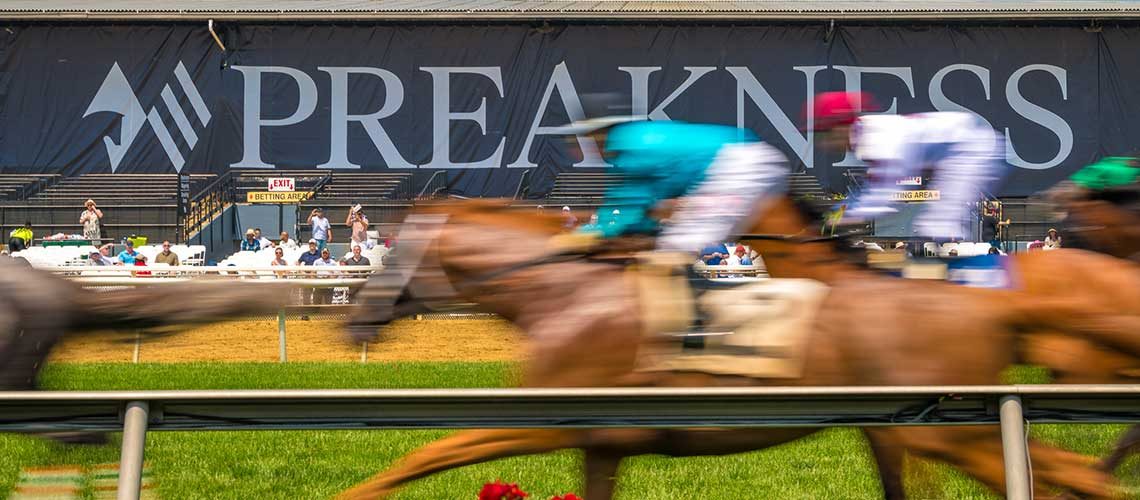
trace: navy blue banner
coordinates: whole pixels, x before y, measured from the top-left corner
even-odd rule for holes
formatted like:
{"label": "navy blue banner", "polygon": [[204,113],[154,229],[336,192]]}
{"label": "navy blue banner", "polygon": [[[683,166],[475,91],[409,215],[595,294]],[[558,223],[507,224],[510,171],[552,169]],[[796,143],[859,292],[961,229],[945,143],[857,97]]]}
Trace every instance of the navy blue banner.
{"label": "navy blue banner", "polygon": [[[689,26],[589,25],[549,27],[514,25],[221,25],[220,33],[228,51],[221,51],[203,25],[10,25],[0,32],[0,169],[75,174],[91,172],[221,172],[233,168],[326,168],[371,171],[448,169],[452,192],[473,196],[512,196],[523,171],[534,170],[532,193],[542,193],[558,171],[605,166],[589,139],[567,137],[559,126],[582,114],[579,94],[614,90],[630,95],[633,109],[652,118],[735,124],[752,129],[834,190],[843,190],[843,170],[859,164],[815,150],[814,138],[801,132],[801,111],[814,92],[842,89],[869,91],[896,113],[965,109],[979,114],[1007,137],[1006,158],[1013,171],[1000,194],[1022,196],[1047,187],[1098,156],[1133,151],[1140,129],[1125,117],[1140,103],[1135,90],[1140,28],[1110,28],[1090,33],[1078,27],[962,27],[928,26],[841,27],[831,31],[825,26]],[[570,156],[565,141],[579,140],[585,156]]]}

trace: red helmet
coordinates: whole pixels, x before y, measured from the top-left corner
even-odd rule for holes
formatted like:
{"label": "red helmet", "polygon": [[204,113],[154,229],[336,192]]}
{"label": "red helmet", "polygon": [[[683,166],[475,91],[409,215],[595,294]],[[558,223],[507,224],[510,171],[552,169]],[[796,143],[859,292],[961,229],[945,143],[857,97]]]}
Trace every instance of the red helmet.
{"label": "red helmet", "polygon": [[[820,93],[815,96],[813,108],[814,124],[810,129],[814,131],[825,131],[841,125],[851,125],[861,113],[878,111],[878,107],[874,99],[870,94],[863,92],[844,92],[836,91]],[[805,110],[804,123],[807,124],[806,108]]]}

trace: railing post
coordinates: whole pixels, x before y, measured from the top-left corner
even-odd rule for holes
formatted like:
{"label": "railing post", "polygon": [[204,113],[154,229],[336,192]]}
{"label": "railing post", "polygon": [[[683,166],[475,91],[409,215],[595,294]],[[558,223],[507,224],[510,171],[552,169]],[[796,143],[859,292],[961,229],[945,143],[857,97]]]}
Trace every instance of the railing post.
{"label": "railing post", "polygon": [[1006,497],[1011,500],[1030,500],[1032,487],[1029,480],[1028,449],[1025,432],[1021,398],[1015,395],[1007,395],[1000,398],[1000,420],[1005,471],[1006,491]]}
{"label": "railing post", "polygon": [[286,326],[285,309],[283,308],[279,310],[278,317],[279,339],[279,363],[287,363],[286,332]]}
{"label": "railing post", "polygon": [[124,415],[124,425],[119,476],[117,486],[117,500],[139,500],[142,481],[143,462],[146,433],[148,424],[149,410],[148,403],[139,401],[128,402]]}

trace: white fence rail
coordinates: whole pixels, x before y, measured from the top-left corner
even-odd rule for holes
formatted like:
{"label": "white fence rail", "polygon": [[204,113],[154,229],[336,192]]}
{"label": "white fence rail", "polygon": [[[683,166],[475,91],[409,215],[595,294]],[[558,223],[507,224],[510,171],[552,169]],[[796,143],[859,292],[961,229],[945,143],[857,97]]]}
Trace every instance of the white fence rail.
{"label": "white fence rail", "polygon": [[1030,494],[1023,423],[1140,423],[1140,385],[1081,386],[1015,385],[1007,386],[890,387],[530,389],[189,391],[71,392],[0,392],[0,431],[37,432],[72,430],[124,430],[119,487],[119,499],[138,498],[145,438],[147,431],[330,429],[689,427],[798,427],[1001,424],[1009,499],[1028,499]]}

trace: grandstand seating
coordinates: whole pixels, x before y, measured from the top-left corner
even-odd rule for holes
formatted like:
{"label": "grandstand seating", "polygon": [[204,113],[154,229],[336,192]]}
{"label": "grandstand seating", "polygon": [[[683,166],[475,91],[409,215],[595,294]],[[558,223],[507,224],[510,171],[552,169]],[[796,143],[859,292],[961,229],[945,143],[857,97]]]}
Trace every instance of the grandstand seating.
{"label": "grandstand seating", "polygon": [[315,194],[314,199],[321,200],[332,200],[356,203],[362,203],[379,200],[409,200],[413,198],[412,173],[350,173],[334,172],[329,181]]}
{"label": "grandstand seating", "polygon": [[[616,174],[601,172],[561,172],[556,177],[552,188],[547,198],[552,202],[561,202],[580,205],[598,205],[604,197],[607,190],[621,181],[621,176]],[[806,196],[816,198],[825,198],[826,194],[816,178],[806,173],[792,173],[788,180],[790,190],[798,196]]]}
{"label": "grandstand seating", "polygon": [[[76,246],[52,247],[33,246],[23,251],[12,254],[13,257],[20,257],[25,259],[34,267],[73,266],[81,266],[90,265],[88,257],[91,252],[97,250],[96,246],[88,245]],[[193,266],[203,265],[206,248],[201,245],[172,245],[172,250],[179,258],[180,265]],[[149,262],[153,262],[155,257],[161,250],[160,245],[147,245],[136,248],[137,252],[146,256]]]}
{"label": "grandstand seating", "polygon": [[0,200],[19,200],[24,199],[53,184],[59,180],[61,176],[57,174],[0,174]]}

